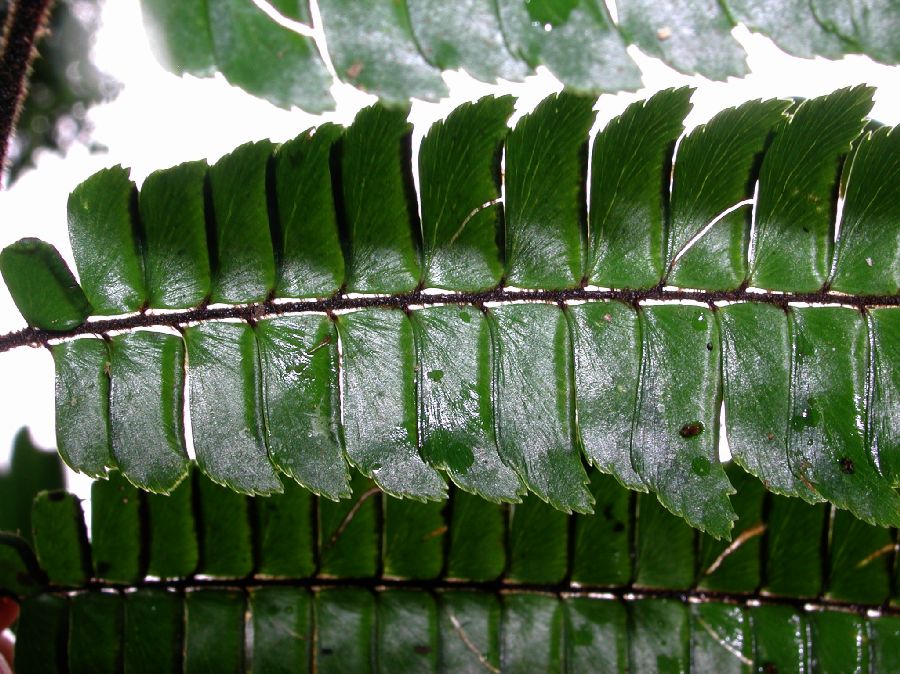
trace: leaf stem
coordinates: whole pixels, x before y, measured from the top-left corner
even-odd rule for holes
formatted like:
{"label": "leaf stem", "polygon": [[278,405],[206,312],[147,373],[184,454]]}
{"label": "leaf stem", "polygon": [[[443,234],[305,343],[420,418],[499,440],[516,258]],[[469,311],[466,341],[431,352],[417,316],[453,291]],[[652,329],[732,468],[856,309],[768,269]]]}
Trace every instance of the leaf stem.
{"label": "leaf stem", "polygon": [[27,93],[31,65],[37,54],[36,43],[44,35],[54,0],[11,0],[0,44],[0,174],[6,166],[9,142]]}
{"label": "leaf stem", "polygon": [[445,292],[439,293],[416,291],[392,295],[353,295],[337,294],[327,298],[304,300],[270,300],[262,303],[222,306],[202,306],[194,309],[160,312],[150,310],[121,317],[92,320],[68,331],[56,332],[34,328],[28,328],[0,335],[0,353],[23,346],[48,346],[52,341],[87,335],[154,327],[167,327],[180,329],[190,324],[214,320],[235,319],[246,321],[257,321],[266,317],[307,312],[330,313],[339,311],[377,307],[402,309],[443,304],[474,305],[497,304],[532,301],[564,305],[568,302],[613,300],[636,306],[645,301],[670,302],[692,301],[714,306],[718,303],[757,302],[786,307],[792,304],[841,305],[863,310],[868,308],[900,306],[900,295],[846,295],[830,291],[807,293],[756,292],[744,288],[727,291],[704,291],[658,287],[643,290],[574,288],[558,290],[524,290],[497,288],[476,292]]}

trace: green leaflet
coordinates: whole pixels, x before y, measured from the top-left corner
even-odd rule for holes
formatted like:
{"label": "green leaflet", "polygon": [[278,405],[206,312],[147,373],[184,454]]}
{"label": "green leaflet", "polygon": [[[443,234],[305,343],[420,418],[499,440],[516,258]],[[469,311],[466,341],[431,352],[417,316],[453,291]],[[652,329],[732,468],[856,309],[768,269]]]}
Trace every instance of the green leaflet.
{"label": "green leaflet", "polygon": [[754,630],[754,640],[755,660],[763,665],[781,672],[802,672],[809,670],[809,630],[805,616],[798,614],[783,606],[764,606],[750,608],[750,617]]}
{"label": "green leaflet", "polygon": [[343,408],[342,413],[346,454],[351,464],[373,479],[377,485],[389,494],[421,500],[440,500],[446,498],[446,484],[437,472],[423,461],[417,450],[417,414],[415,400],[415,347],[411,322],[402,312],[382,309],[369,309],[341,316],[337,323],[342,345]]}
{"label": "green leaflet", "polygon": [[679,71],[690,74],[698,73],[714,79],[745,75],[747,71],[743,50],[734,42],[726,38],[734,25],[722,5],[714,0],[693,1],[679,0],[662,4],[646,0],[618,0],[619,24],[627,40],[634,43],[648,54],[659,57]]}
{"label": "green leaflet", "polygon": [[877,309],[870,312],[867,319],[871,346],[869,378],[869,411],[867,432],[870,439],[871,455],[880,473],[896,487],[900,482],[900,420],[894,412],[900,403],[900,337],[900,310],[895,309]]}
{"label": "green leaflet", "polygon": [[416,340],[419,411],[419,428],[422,456],[433,466],[445,470],[453,481],[462,488],[492,501],[516,501],[524,488],[517,474],[502,461],[497,449],[494,424],[494,407],[491,395],[494,357],[488,320],[481,311],[447,305],[414,312],[410,316]]}
{"label": "green leaflet", "polygon": [[318,505],[317,539],[319,567],[319,573],[327,577],[368,577],[376,574],[380,555],[378,525],[379,518],[380,490],[359,473],[355,473],[351,481],[353,499],[334,502],[320,499]]}
{"label": "green leaflet", "polygon": [[347,497],[349,476],[340,441],[340,405],[337,381],[338,373],[337,338],[335,328],[327,318],[313,315],[279,317],[259,322],[255,331],[259,347],[266,443],[271,460],[281,471],[312,491],[333,498]]}
{"label": "green leaflet", "polygon": [[143,562],[141,558],[142,538],[142,523],[140,513],[140,492],[116,471],[111,471],[107,479],[94,481],[91,488],[91,548],[94,577],[116,584],[134,583],[143,576]]}
{"label": "green leaflet", "polygon": [[129,178],[130,170],[117,166],[98,172],[80,184],[70,195],[67,208],[69,236],[81,284],[87,298],[97,314],[114,314],[139,310],[146,301],[143,270],[137,226],[134,219],[135,184]]}
{"label": "green leaflet", "polygon": [[821,591],[823,580],[822,562],[818,557],[821,553],[821,544],[827,512],[824,504],[809,506],[798,500],[773,495],[770,500],[767,522],[767,538],[768,556],[765,567],[763,589],[768,593],[776,595],[811,597],[817,596]]}
{"label": "green leaflet", "polygon": [[367,672],[375,670],[375,597],[365,590],[357,588],[327,588],[317,592],[315,596],[315,614],[318,631],[317,642],[318,649],[314,662],[315,672]]}
{"label": "green leaflet", "polygon": [[211,301],[237,303],[264,300],[275,286],[275,264],[266,193],[267,170],[273,147],[268,141],[242,145],[209,168],[209,179],[213,210],[215,247],[210,251],[214,277]]}
{"label": "green leaflet", "polygon": [[382,496],[382,565],[383,575],[389,578],[431,579],[439,576],[443,567],[444,539],[448,529],[443,516],[444,502],[433,502],[422,504],[408,500],[386,496]]}
{"label": "green leaflet", "polygon": [[314,641],[298,636],[311,634],[313,625],[312,600],[307,590],[300,588],[268,587],[251,589],[248,594],[248,610],[253,618],[247,629],[252,629],[253,638],[247,654],[247,665],[252,671],[263,672],[284,673],[308,671]]}
{"label": "green leaflet", "polygon": [[[508,133],[507,120],[512,113],[514,100],[509,96],[498,98],[486,98],[475,104],[462,104],[445,119],[434,124],[423,140],[419,152],[419,166],[424,264],[424,282],[426,286],[456,290],[480,290],[498,285],[503,273],[499,234],[502,223],[502,205],[495,203],[500,198],[500,145]],[[438,2],[440,6],[453,7],[458,5]]]}
{"label": "green leaflet", "polygon": [[900,245],[895,231],[900,217],[900,132],[896,128],[881,128],[863,137],[845,164],[846,185],[838,239],[835,254],[836,261],[831,276],[830,286],[837,291],[862,294],[897,294],[900,290]]}
{"label": "green leaflet", "polygon": [[634,525],[631,515],[634,494],[617,486],[611,477],[594,470],[589,472],[591,492],[595,500],[594,514],[580,514],[576,516],[570,555],[571,573],[570,577],[573,582],[600,587],[623,585],[629,583],[632,577],[632,560],[631,549]]}
{"label": "green leaflet", "polygon": [[749,618],[742,607],[730,606],[723,604],[697,605],[690,607],[692,639],[690,657],[691,667],[698,671],[747,673],[751,671],[753,638]]}
{"label": "green leaflet", "polygon": [[333,49],[333,63],[339,78],[375,95],[394,105],[403,105],[411,96],[434,102],[448,91],[440,76],[440,71],[427,62],[420,52],[411,28],[409,13],[404,3],[397,3],[390,0],[323,0],[319,5],[326,39]]}
{"label": "green leaflet", "polygon": [[314,501],[310,492],[289,480],[285,485],[285,492],[255,501],[255,520],[252,525],[256,532],[254,539],[256,563],[255,570],[257,574],[269,577],[310,577],[315,569],[315,551],[313,511]]}
{"label": "green leaflet", "polygon": [[113,465],[108,427],[109,409],[109,387],[108,370],[110,366],[107,344],[101,339],[86,338],[61,343],[51,348],[55,365],[55,399],[57,444],[61,458],[74,470],[96,478],[104,476],[107,468]]}
{"label": "green leaflet", "polygon": [[611,672],[624,671],[628,669],[627,607],[619,602],[597,602],[584,597],[573,597],[565,599],[567,637],[566,642],[566,659],[571,671],[588,671]]}
{"label": "green leaflet", "polygon": [[438,662],[440,655],[437,606],[435,600],[430,594],[408,590],[387,590],[378,595],[376,619],[377,651],[377,670],[384,671],[438,672]]}
{"label": "green leaflet", "polygon": [[630,662],[635,671],[664,672],[683,672],[689,670],[690,656],[690,621],[687,607],[673,600],[653,600],[646,599],[636,601],[631,605],[630,616],[633,626],[633,633],[630,644]]}
{"label": "green leaflet", "polygon": [[28,325],[49,330],[67,330],[82,324],[91,313],[92,309],[81,288],[54,246],[36,239],[24,238],[0,251],[0,272],[17,307]]}
{"label": "green leaflet", "polygon": [[750,208],[742,207],[719,219],[720,213],[753,196],[752,166],[763,149],[766,139],[789,105],[785,100],[750,101],[738,107],[725,110],[681,140],[675,162],[668,228],[666,283],[688,288],[733,289],[741,285],[747,274],[747,251],[750,233]]}
{"label": "green leaflet", "polygon": [[38,492],[63,489],[65,481],[62,463],[58,454],[38,448],[34,443],[28,429],[23,427],[15,435],[7,469],[0,472],[0,530],[14,533],[30,543],[32,539],[32,502]]}
{"label": "green leaflet", "polygon": [[196,306],[210,295],[212,282],[206,232],[205,189],[207,166],[206,161],[193,161],[150,174],[142,184],[139,197],[139,209],[144,240],[143,256],[150,307],[172,309]]}
{"label": "green leaflet", "polygon": [[567,573],[568,555],[568,530],[565,525],[567,518],[566,514],[554,508],[535,497],[531,497],[509,507],[509,517],[507,543],[509,557],[505,576],[513,583],[541,584],[552,585],[562,582]]}
{"label": "green leaflet", "polygon": [[273,237],[278,261],[276,295],[280,297],[306,297],[325,296],[338,292],[344,280],[344,260],[341,248],[332,187],[331,158],[341,133],[339,127],[324,123],[313,132],[303,134],[279,147],[275,156],[275,193],[277,201],[277,218],[273,224]]}
{"label": "green leaflet", "polygon": [[138,331],[113,337],[110,343],[110,430],[112,453],[120,472],[133,484],[153,492],[168,493],[183,479],[187,472],[189,461],[184,443],[183,421],[184,359],[184,341],[178,336],[146,331]]}
{"label": "green leaflet", "polygon": [[[271,18],[259,7],[236,0],[215,0],[208,3],[195,0],[142,0],[143,18],[155,55],[164,67],[178,74],[188,73],[199,76],[210,76],[218,69],[230,83],[281,107],[299,106],[314,114],[333,109],[334,103],[328,91],[332,81],[312,39],[282,26]],[[305,3],[272,2],[276,10],[297,21],[310,22],[309,10]]]}
{"label": "green leaflet", "polygon": [[422,273],[412,219],[416,209],[409,202],[411,187],[409,135],[412,127],[406,122],[406,112],[402,110],[391,111],[375,106],[361,111],[345,134],[341,144],[341,215],[346,225],[344,240],[347,272],[346,285],[348,291],[389,293],[414,290]]}
{"label": "green leaflet", "polygon": [[97,593],[88,593],[72,596],[69,601],[68,666],[70,672],[106,672],[115,670],[121,658],[123,645],[120,637],[123,627],[123,598],[120,594]]}
{"label": "green leaflet", "polygon": [[812,0],[812,10],[825,29],[836,34],[844,43],[845,51],[861,51],[867,53],[876,61],[889,62],[896,60],[900,54],[900,50],[894,38],[900,26],[896,11],[896,7],[886,0],[866,0],[858,3],[848,4],[826,0]]}
{"label": "green leaflet", "polygon": [[[637,494],[634,508],[636,529],[634,541],[634,566],[633,577],[635,586],[647,588],[688,588],[693,585],[696,575],[696,531],[681,524],[680,520],[666,509],[652,494]],[[666,541],[664,546],[658,543],[662,540]]]}
{"label": "green leaflet", "polygon": [[587,276],[590,283],[613,288],[647,288],[655,286],[664,276],[663,208],[668,196],[668,176],[675,142],[682,129],[682,122],[690,107],[691,88],[663,90],[646,100],[631,104],[622,115],[612,120],[596,137],[592,155]]}
{"label": "green leaflet", "polygon": [[887,554],[894,548],[893,537],[890,530],[866,524],[844,510],[832,510],[829,535],[833,543],[830,550],[827,584],[829,597],[842,601],[861,603],[876,601],[889,592],[891,567]]}
{"label": "green leaflet", "polygon": [[22,672],[51,670],[62,672],[67,671],[66,633],[68,625],[68,603],[65,596],[43,594],[24,600],[21,605],[17,629],[14,667],[16,671]]}
{"label": "green leaflet", "polygon": [[217,589],[202,589],[185,593],[184,608],[184,627],[183,670],[185,674],[200,672],[238,673],[244,671],[245,600],[243,593],[235,590]]}
{"label": "green leaflet", "polygon": [[90,551],[81,504],[75,496],[61,491],[39,492],[34,499],[31,514],[34,552],[41,567],[45,572],[49,581],[60,586],[81,586],[91,577],[90,566]]}
{"label": "green leaflet", "polygon": [[637,88],[640,83],[640,72],[625,50],[626,43],[614,26],[604,4],[595,0],[565,0],[561,2],[498,0],[497,4],[506,42],[512,52],[532,67],[544,65],[572,91],[595,92]]}
{"label": "green leaflet", "polygon": [[708,534],[700,534],[697,551],[698,570],[697,575],[697,586],[714,591],[746,593],[755,591],[761,582],[761,547],[766,529],[764,517],[765,493],[762,483],[733,463],[726,466],[726,473],[737,492],[731,500],[737,517],[731,541],[719,540]]}
{"label": "green leaflet", "polygon": [[124,630],[123,659],[126,672],[137,674],[174,674],[181,671],[184,609],[182,596],[171,591],[152,589],[140,589],[124,595]]}
{"label": "green leaflet", "polygon": [[845,52],[846,46],[834,32],[826,29],[820,21],[809,0],[782,0],[778,3],[767,0],[728,0],[727,7],[734,19],[743,23],[750,29],[769,36],[782,49],[788,53],[800,57],[809,58],[819,55],[829,58],[839,58]]}
{"label": "green leaflet", "polygon": [[526,288],[562,288],[579,285],[583,272],[583,244],[585,225],[583,202],[587,138],[594,117],[592,100],[562,93],[547,98],[531,113],[520,121],[508,137],[506,144],[506,187],[505,202],[506,284]]}
{"label": "green leaflet", "polygon": [[568,313],[574,348],[575,396],[579,435],[586,458],[599,469],[616,477],[623,486],[639,491],[646,491],[647,487],[632,466],[631,448],[632,430],[641,364],[641,342],[638,318],[634,309],[618,302],[594,302],[570,307]]}
{"label": "green leaflet", "polygon": [[165,495],[149,493],[145,495],[146,528],[149,539],[149,549],[147,553],[147,575],[163,578],[176,578],[193,574],[197,569],[199,558],[198,532],[195,524],[193,511],[194,483],[190,473],[171,493]]}
{"label": "green leaflet", "polygon": [[200,468],[215,481],[243,493],[254,494],[280,493],[282,486],[268,458],[264,437],[263,420],[260,408],[259,361],[256,339],[251,328],[245,324],[219,322],[198,325],[187,329],[184,334],[188,352],[190,401],[194,446]]}
{"label": "green leaflet", "polygon": [[196,477],[195,487],[198,531],[200,564],[198,571],[206,575],[221,578],[240,578],[250,574],[254,567],[252,534],[248,502],[246,497],[203,478],[199,473],[195,473]]}
{"label": "green leaflet", "polygon": [[214,72],[216,63],[209,27],[207,4],[201,0],[140,0],[144,24],[155,56],[165,68],[179,75],[188,73],[199,76],[208,76]]}
{"label": "green leaflet", "polygon": [[479,581],[490,581],[499,578],[506,567],[507,555],[506,551],[507,517],[506,511],[478,497],[462,491],[453,491],[447,517],[449,528],[447,539],[445,576],[452,579]]}
{"label": "green leaflet", "polygon": [[563,606],[552,596],[536,594],[507,594],[503,599],[503,610],[501,640],[501,655],[500,672],[523,673],[536,671],[547,672],[564,671],[564,619]]}
{"label": "green leaflet", "polygon": [[[329,91],[332,80],[312,40],[274,22],[259,7],[241,0],[215,0],[208,3],[209,28],[218,68],[230,83],[283,108],[298,106],[312,113],[319,113],[335,108]],[[299,11],[298,20],[309,22],[310,16],[305,3],[282,3]]]}
{"label": "green leaflet", "polygon": [[[791,336],[789,320],[781,308],[769,305],[745,303],[724,307],[717,315],[722,336],[723,379],[727,437],[734,460],[750,473],[758,477],[768,489],[776,493],[799,497],[812,503],[822,498],[796,476],[786,461],[788,440],[791,379]],[[784,410],[779,415],[773,410]]]}
{"label": "green leaflet", "polygon": [[756,235],[752,247],[750,284],[760,288],[813,293],[821,288],[829,275],[832,250],[833,185],[843,156],[849,149],[850,143],[862,130],[863,120],[871,107],[872,89],[860,86],[841,90],[830,95],[805,101],[799,105],[789,122],[779,129],[762,162],[756,211]]}
{"label": "green leaflet", "polygon": [[636,472],[650,488],[656,491],[661,503],[696,527],[719,538],[729,537],[735,515],[727,496],[734,492],[718,460],[718,436],[720,397],[719,335],[714,315],[707,309],[683,306],[647,307],[640,314],[642,357],[639,391],[632,438],[631,457]]}
{"label": "green leaflet", "polygon": [[531,72],[527,65],[511,53],[506,44],[496,6],[492,0],[466,0],[459,2],[448,3],[441,0],[406,0],[410,23],[417,46],[427,61],[442,70],[463,69],[476,78],[485,82],[493,82],[500,78],[513,81],[520,81]]}
{"label": "green leaflet", "polygon": [[516,470],[523,482],[539,497],[566,512],[590,512],[591,498],[585,487],[587,480],[574,440],[574,418],[571,367],[570,337],[565,317],[557,307],[541,304],[515,304],[499,307],[487,314],[493,333],[495,356],[494,394],[497,435],[501,459]]}
{"label": "green leaflet", "polygon": [[789,428],[788,457],[793,471],[811,484],[816,491],[840,508],[847,508],[864,521],[882,526],[896,526],[900,521],[900,497],[888,481],[877,473],[874,461],[868,451],[865,434],[865,376],[867,357],[866,325],[858,311],[844,308],[797,308],[790,313],[793,342],[791,418]]}

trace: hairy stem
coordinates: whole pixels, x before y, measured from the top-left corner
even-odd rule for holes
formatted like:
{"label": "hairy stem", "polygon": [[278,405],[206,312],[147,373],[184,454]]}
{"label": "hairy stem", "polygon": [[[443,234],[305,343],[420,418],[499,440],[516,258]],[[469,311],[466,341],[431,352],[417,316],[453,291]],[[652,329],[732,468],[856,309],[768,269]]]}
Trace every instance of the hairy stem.
{"label": "hairy stem", "polygon": [[6,164],[9,143],[27,92],[27,84],[32,62],[37,54],[36,43],[44,34],[54,0],[12,0],[9,6],[0,47],[0,173]]}
{"label": "hairy stem", "polygon": [[161,313],[145,312],[114,318],[93,320],[68,331],[60,332],[31,328],[0,335],[0,352],[23,346],[47,346],[51,341],[88,334],[96,334],[150,327],[182,328],[189,324],[211,320],[234,319],[256,321],[266,317],[301,312],[328,312],[375,307],[404,309],[441,304],[455,304],[481,306],[491,303],[534,301],[562,304],[573,301],[615,300],[635,305],[648,301],[693,301],[711,305],[722,302],[760,302],[785,307],[793,303],[849,306],[862,309],[884,306],[900,306],[900,295],[874,296],[853,296],[827,291],[812,293],[785,293],[755,292],[743,289],[730,291],[707,291],[685,290],[657,287],[646,290],[576,288],[559,290],[515,290],[500,288],[477,292],[451,293],[428,293],[417,291],[392,295],[349,296],[341,294],[321,299],[288,301],[274,300],[246,305],[207,307]]}

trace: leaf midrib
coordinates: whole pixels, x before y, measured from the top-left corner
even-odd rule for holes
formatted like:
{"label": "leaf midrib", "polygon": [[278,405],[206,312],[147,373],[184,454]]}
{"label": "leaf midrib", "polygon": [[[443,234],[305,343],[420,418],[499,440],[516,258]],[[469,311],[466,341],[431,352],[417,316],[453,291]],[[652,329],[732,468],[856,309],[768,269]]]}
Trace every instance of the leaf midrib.
{"label": "leaf midrib", "polygon": [[154,327],[183,328],[190,324],[227,319],[236,319],[252,323],[268,317],[299,313],[325,313],[379,307],[407,310],[446,304],[473,305],[479,307],[525,302],[536,302],[562,304],[574,301],[617,301],[636,306],[645,301],[676,303],[690,301],[706,304],[749,302],[771,304],[785,308],[794,304],[845,306],[865,310],[878,307],[900,306],[900,295],[849,295],[825,290],[809,293],[784,293],[743,289],[714,291],[674,289],[657,286],[650,289],[592,289],[583,287],[566,289],[522,290],[500,287],[478,292],[426,292],[421,290],[391,295],[355,295],[339,294],[326,298],[307,300],[292,300],[270,299],[264,302],[229,306],[201,306],[197,308],[159,313],[151,310],[119,317],[91,320],[73,329],[58,332],[30,327],[0,335],[0,353],[24,346],[49,346],[53,340]]}

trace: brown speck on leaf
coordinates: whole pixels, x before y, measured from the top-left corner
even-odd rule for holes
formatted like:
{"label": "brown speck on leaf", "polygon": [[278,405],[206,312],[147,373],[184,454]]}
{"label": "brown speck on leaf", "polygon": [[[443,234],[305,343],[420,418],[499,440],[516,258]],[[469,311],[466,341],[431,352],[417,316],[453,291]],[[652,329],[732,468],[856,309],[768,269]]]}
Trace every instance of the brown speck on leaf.
{"label": "brown speck on leaf", "polygon": [[659,41],[664,41],[671,37],[672,33],[671,29],[667,26],[663,26],[657,30],[657,37]]}
{"label": "brown speck on leaf", "polygon": [[356,79],[360,74],[363,68],[363,64],[361,62],[357,61],[347,68],[346,73],[347,77],[351,79]]}
{"label": "brown speck on leaf", "polygon": [[771,442],[772,441],[776,438],[775,437],[773,433],[768,433],[766,437],[767,440]]}
{"label": "brown speck on leaf", "polygon": [[689,438],[694,437],[698,435],[703,432],[703,427],[702,423],[695,422],[693,423],[686,424],[680,429],[679,434],[684,438]]}
{"label": "brown speck on leaf", "polygon": [[413,649],[415,653],[420,655],[429,654],[432,650],[430,646],[424,645],[416,645]]}
{"label": "brown speck on leaf", "polygon": [[839,461],[842,472],[849,475],[855,472],[853,461],[847,457],[842,457]]}

